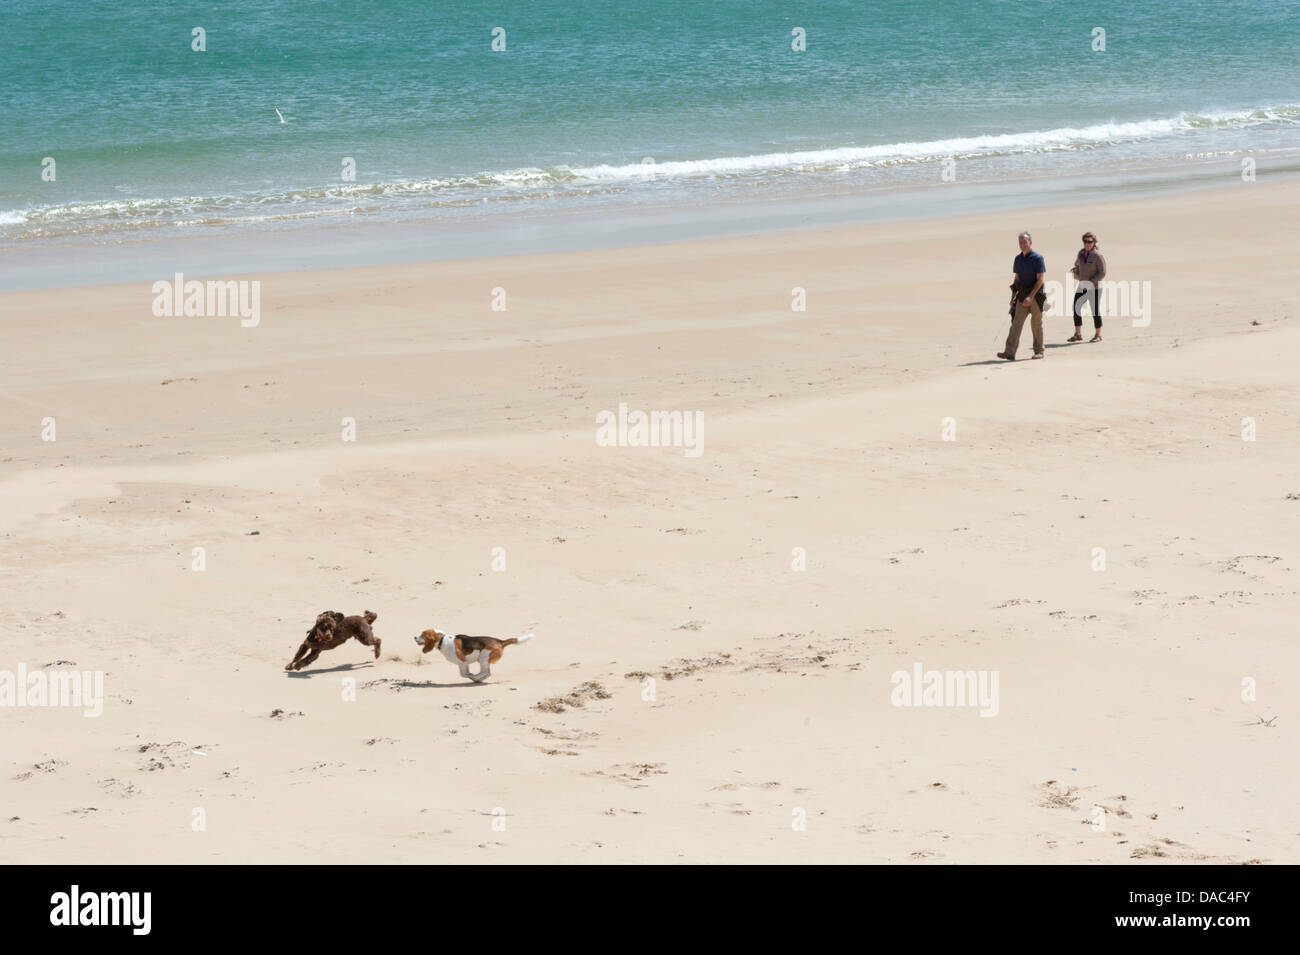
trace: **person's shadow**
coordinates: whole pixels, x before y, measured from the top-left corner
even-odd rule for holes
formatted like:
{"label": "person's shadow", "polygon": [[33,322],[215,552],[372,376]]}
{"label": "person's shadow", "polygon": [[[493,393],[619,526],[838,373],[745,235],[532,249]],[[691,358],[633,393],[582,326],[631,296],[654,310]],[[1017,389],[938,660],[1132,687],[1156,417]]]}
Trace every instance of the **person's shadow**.
{"label": "person's shadow", "polygon": [[[1033,360],[1028,356],[1023,357],[1019,357],[1014,361],[997,358],[962,363],[956,367],[986,366],[991,365],[1010,365],[1026,360]],[[1059,343],[1049,344],[1045,343],[1044,349],[1051,349],[1068,348],[1077,343]]]}

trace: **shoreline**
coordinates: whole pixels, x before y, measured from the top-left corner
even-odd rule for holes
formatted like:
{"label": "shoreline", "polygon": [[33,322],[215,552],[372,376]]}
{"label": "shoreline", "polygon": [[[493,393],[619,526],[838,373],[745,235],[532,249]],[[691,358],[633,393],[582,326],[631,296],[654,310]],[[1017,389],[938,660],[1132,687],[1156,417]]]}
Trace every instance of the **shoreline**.
{"label": "shoreline", "polygon": [[[1241,182],[1237,159],[1170,168],[1161,166],[1084,177],[1040,178],[948,183],[721,202],[703,206],[660,205],[485,216],[481,218],[383,221],[339,218],[306,223],[292,229],[252,229],[216,235],[174,233],[105,243],[50,238],[0,249],[0,292],[85,287],[123,281],[151,281],[180,272],[197,278],[419,263],[555,252],[578,252],[914,221],[926,221],[1012,209],[1032,210],[1069,206],[1100,190],[1105,203],[1226,189]],[[1287,182],[1300,178],[1300,166],[1289,160],[1277,168],[1259,170],[1259,181]]]}

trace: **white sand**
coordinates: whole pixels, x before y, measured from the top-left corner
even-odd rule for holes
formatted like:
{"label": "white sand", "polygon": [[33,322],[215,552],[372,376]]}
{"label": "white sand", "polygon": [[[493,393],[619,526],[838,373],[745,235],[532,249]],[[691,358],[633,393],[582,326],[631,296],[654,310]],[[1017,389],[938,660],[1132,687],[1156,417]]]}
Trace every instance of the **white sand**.
{"label": "white sand", "polygon": [[[147,284],[0,295],[7,337],[0,385],[1,671],[62,661],[106,673],[103,716],[62,708],[0,708],[0,859],[48,862],[1048,862],[1299,862],[1296,731],[1300,459],[1295,286],[1297,184],[1257,184],[1157,200],[619,250],[261,277],[261,325],[243,330],[236,319],[153,318]],[[1100,233],[1113,278],[1152,282],[1151,326],[1108,319],[1103,343],[1049,348],[1046,362],[998,363],[1015,232],[1027,225],[1060,280],[1086,227]],[[998,711],[891,706],[891,673],[929,668],[998,672]],[[596,446],[597,412],[629,408],[703,412],[703,450]],[[411,637],[426,628],[505,636],[535,630],[536,641],[509,649],[487,685],[466,685],[443,659],[419,656]],[[377,611],[383,658],[352,642],[294,678],[282,671],[319,610]],[[592,680],[606,692],[557,713],[535,708]],[[657,675],[655,701],[643,701],[639,670]],[[1071,333],[1061,318],[1048,320],[1049,347]],[[808,311],[791,312],[792,287],[807,289]],[[507,312],[489,309],[493,287],[507,289]],[[40,441],[43,417],[57,418],[57,441]],[[344,416],[357,419],[357,441],[339,440]],[[206,549],[206,571],[190,570],[193,547]],[[807,549],[807,571],[790,569],[795,547]],[[955,418],[956,441],[940,440],[943,418]],[[1243,417],[1256,420],[1257,441],[1242,441]],[[1244,678],[1257,680],[1257,700],[1242,702]]]}

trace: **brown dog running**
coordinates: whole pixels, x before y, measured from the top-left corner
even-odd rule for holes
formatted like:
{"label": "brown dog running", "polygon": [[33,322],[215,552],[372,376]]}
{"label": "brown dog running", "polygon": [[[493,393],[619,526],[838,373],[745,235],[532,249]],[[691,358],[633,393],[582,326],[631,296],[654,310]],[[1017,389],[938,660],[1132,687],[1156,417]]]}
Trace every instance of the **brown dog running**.
{"label": "brown dog running", "polygon": [[[422,646],[422,653],[428,653],[432,650],[439,650],[448,661],[458,665],[461,675],[477,683],[481,683],[491,675],[489,664],[499,662],[506,646],[525,643],[535,637],[531,632],[516,638],[501,639],[483,636],[456,635],[451,637],[435,629],[428,629],[415,638],[415,642]],[[468,672],[471,659],[479,662],[479,671],[475,675]]]}
{"label": "brown dog running", "polygon": [[300,669],[314,662],[322,651],[332,649],[355,637],[360,643],[373,648],[375,660],[380,656],[381,641],[373,633],[371,625],[377,618],[376,614],[368,610],[361,616],[346,616],[340,612],[328,611],[319,614],[313,627],[307,631],[306,639],[299,648],[293,660],[284,668],[288,671]]}

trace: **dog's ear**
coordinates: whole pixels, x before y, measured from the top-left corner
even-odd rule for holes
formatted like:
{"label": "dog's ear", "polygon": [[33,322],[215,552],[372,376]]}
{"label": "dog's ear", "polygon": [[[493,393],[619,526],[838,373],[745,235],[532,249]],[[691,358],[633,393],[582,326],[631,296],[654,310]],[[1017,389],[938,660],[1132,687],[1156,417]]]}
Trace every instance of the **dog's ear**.
{"label": "dog's ear", "polygon": [[330,615],[335,623],[342,623],[345,619],[345,615],[340,612],[330,612]]}

